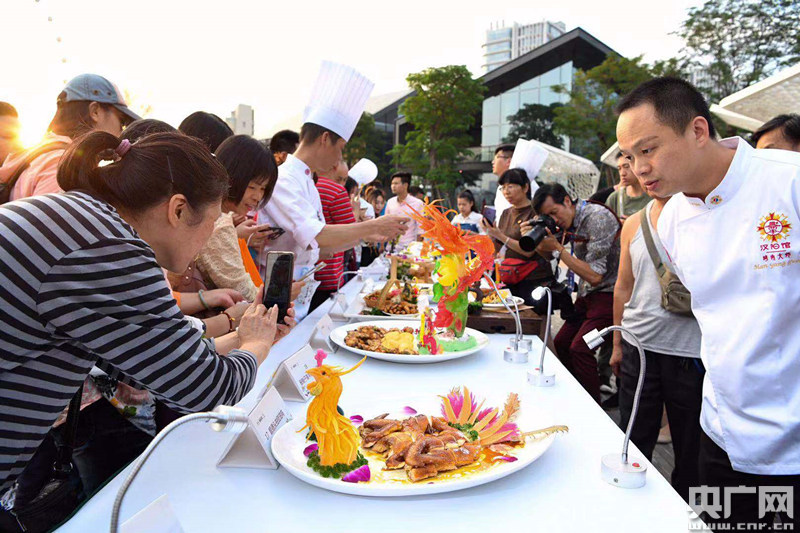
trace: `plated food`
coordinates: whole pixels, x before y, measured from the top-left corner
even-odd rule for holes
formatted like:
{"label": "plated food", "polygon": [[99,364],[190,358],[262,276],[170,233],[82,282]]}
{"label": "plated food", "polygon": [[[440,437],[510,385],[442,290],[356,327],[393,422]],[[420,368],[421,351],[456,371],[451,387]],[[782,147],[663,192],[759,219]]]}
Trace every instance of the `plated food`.
{"label": "plated food", "polygon": [[[306,439],[308,435],[297,419],[278,430],[272,442],[273,454],[291,474],[308,483],[334,491],[367,496],[399,496],[445,492],[480,485],[506,476],[525,467],[542,455],[551,444],[556,434],[568,431],[565,426],[550,426],[536,431],[524,431],[519,424],[541,423],[550,419],[542,413],[529,412],[525,417],[517,394],[511,393],[501,407],[488,407],[465,387],[456,387],[443,397],[437,410],[429,403],[428,414],[419,413],[409,406],[396,410],[401,416],[390,416],[387,412],[365,420],[357,415],[346,418],[340,414],[336,415],[338,422],[326,431],[342,435],[344,446],[336,446],[327,436],[326,449]],[[348,373],[338,368],[333,382],[326,382],[321,369],[314,373],[315,381],[308,389],[318,391],[315,409],[309,408],[308,426],[323,431],[320,406],[323,401],[332,414],[339,395],[323,400],[328,384],[341,386],[337,376]],[[335,455],[338,462],[321,467],[321,457]],[[353,430],[356,436],[357,450],[353,448]]]}
{"label": "plated food", "polygon": [[374,291],[363,297],[364,301],[365,307],[361,314],[366,315],[382,315],[386,316],[401,315],[408,315],[409,316],[418,314],[417,299],[420,291],[412,284],[407,282],[403,284],[402,289],[394,288],[389,291],[385,300],[381,306],[380,299],[383,288]]}
{"label": "plated food", "polygon": [[[332,342],[354,353],[392,362],[409,363],[434,363],[467,356],[476,352],[488,345],[489,339],[485,334],[467,327],[462,338],[453,338],[447,330],[439,333],[432,329],[427,329],[425,335],[420,335],[423,322],[415,320],[395,320],[383,319],[370,322],[361,322],[340,326],[333,330],[330,335]],[[434,345],[436,350],[430,350]]]}

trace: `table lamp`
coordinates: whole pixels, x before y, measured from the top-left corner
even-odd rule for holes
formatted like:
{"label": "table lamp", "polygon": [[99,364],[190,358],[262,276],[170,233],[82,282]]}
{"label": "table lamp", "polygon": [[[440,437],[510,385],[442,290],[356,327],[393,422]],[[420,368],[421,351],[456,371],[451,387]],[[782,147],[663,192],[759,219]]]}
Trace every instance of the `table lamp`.
{"label": "table lamp", "polygon": [[623,488],[639,488],[645,485],[647,468],[642,459],[629,461],[628,454],[628,448],[630,437],[637,413],[641,396],[646,368],[645,354],[639,339],[629,330],[620,326],[610,326],[599,331],[595,329],[583,336],[584,341],[591,350],[603,343],[604,336],[613,331],[624,332],[631,336],[638,350],[640,359],[640,369],[631,414],[626,431],[621,455],[617,454],[609,454],[602,457],[601,468],[601,475],[604,480],[613,485]]}
{"label": "table lamp", "polygon": [[522,330],[518,307],[515,299],[511,299],[515,306],[513,311],[504,297],[501,294],[496,284],[488,274],[484,273],[484,277],[497,294],[501,302],[504,306],[514,318],[516,331],[514,338],[511,339],[509,344],[504,351],[504,361],[516,364],[523,364],[528,362],[529,349],[530,345],[525,346],[525,339],[523,339]]}
{"label": "table lamp", "polygon": [[528,371],[528,383],[537,386],[550,386],[554,385],[555,379],[555,374],[545,374],[544,369],[544,358],[549,340],[550,332],[552,309],[552,294],[549,287],[539,286],[532,293],[532,298],[537,301],[540,301],[546,293],[548,300],[547,313],[545,334],[542,344],[539,366],[532,371]]}
{"label": "table lamp", "polygon": [[240,433],[245,430],[248,424],[248,418],[246,412],[242,409],[235,407],[220,405],[211,412],[203,412],[186,415],[174,421],[164,428],[151,442],[136,462],[117,493],[112,510],[110,528],[110,533],[117,533],[119,526],[119,515],[123,499],[128,489],[137,475],[160,442],[172,431],[178,427],[185,424],[198,421],[211,421],[211,427],[216,431],[221,432]]}

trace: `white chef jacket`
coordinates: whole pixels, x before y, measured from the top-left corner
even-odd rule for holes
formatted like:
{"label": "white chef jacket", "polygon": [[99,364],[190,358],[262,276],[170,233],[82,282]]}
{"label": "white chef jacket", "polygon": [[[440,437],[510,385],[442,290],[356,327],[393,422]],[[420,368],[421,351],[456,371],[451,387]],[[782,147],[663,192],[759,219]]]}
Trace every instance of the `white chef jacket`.
{"label": "white chef jacket", "polygon": [[658,232],[680,279],[692,293],[692,308],[702,330],[701,357],[707,371],[703,387],[701,426],[711,439],[727,452],[734,470],[751,474],[784,475],[800,473],[800,154],[781,150],[755,150],[739,137],[721,141],[724,146],[737,150],[723,181],[703,200],[678,194],[667,203],[659,219]]}
{"label": "white chef jacket", "polygon": [[[277,239],[269,243],[269,249],[277,251],[290,251],[295,253],[294,279],[298,279],[316,264],[319,258],[319,248],[316,238],[325,225],[321,201],[309,167],[301,160],[289,153],[285,162],[278,167],[278,177],[271,199],[258,212],[259,223],[267,223],[284,229],[285,233]],[[303,304],[305,295],[301,294],[299,301],[295,301],[295,308],[298,318],[305,316],[308,306]],[[313,283],[306,282],[309,288]],[[312,295],[314,289],[309,289]]]}

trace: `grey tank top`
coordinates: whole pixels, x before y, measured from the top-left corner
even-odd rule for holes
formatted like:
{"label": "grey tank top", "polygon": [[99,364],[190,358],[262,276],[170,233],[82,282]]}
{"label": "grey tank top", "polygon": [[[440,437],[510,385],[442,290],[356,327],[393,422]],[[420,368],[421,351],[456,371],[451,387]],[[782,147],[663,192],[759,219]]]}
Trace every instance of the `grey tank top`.
{"label": "grey tank top", "polygon": [[[661,289],[656,270],[648,253],[640,225],[630,245],[630,252],[633,274],[635,280],[632,294],[629,302],[625,304],[623,313],[622,326],[632,331],[639,339],[645,350],[671,355],[699,358],[701,334],[697,321],[692,317],[681,316],[661,308]],[[657,248],[662,248],[655,231],[653,231]],[[623,337],[627,342],[632,343],[630,336],[623,332]],[[650,211],[651,204],[640,214],[643,216]]]}

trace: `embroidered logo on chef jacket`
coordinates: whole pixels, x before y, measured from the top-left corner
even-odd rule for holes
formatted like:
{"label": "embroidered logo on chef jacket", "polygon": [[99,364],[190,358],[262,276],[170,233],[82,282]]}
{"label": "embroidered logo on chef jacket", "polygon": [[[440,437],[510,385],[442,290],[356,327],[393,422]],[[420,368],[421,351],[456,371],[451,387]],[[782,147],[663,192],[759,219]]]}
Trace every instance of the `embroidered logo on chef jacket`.
{"label": "embroidered logo on chef jacket", "polygon": [[721,196],[717,195],[716,195],[711,198],[710,198],[709,202],[713,205],[719,205],[722,201],[722,200]]}
{"label": "embroidered logo on chef jacket", "polygon": [[759,250],[761,259],[760,264],[755,265],[756,269],[781,267],[800,262],[799,258],[793,257],[791,242],[788,240],[792,226],[787,216],[780,213],[771,212],[761,218],[756,229],[762,242]]}

